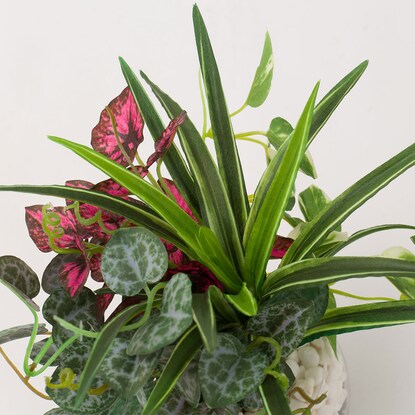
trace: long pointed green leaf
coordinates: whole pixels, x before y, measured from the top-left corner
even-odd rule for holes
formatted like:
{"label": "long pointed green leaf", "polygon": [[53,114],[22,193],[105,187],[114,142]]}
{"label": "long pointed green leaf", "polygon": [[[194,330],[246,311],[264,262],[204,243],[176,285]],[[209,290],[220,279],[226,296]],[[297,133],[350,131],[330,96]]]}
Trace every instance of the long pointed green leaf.
{"label": "long pointed green leaf", "polygon": [[217,337],[216,318],[210,298],[210,294],[207,292],[203,294],[193,294],[192,309],[193,307],[193,317],[196,324],[198,328],[204,344],[208,352],[211,354],[217,345]]}
{"label": "long pointed green leaf", "polygon": [[266,34],[261,60],[255,74],[253,83],[249,92],[246,104],[255,108],[261,106],[266,99],[269,93],[273,76],[274,62],[271,40],[268,31]]}
{"label": "long pointed green leaf", "polygon": [[411,323],[415,323],[415,300],[407,300],[405,301],[395,301],[376,303],[345,307],[341,307],[327,311],[327,312],[321,321],[307,331],[303,343],[306,343],[320,337],[376,328],[386,327]]}
{"label": "long pointed green leaf", "polygon": [[415,278],[415,262],[398,259],[394,259],[378,257],[335,257],[333,258],[324,258],[310,259],[288,265],[278,269],[270,274],[265,282],[263,289],[263,294],[267,296],[277,291],[290,288],[304,288],[315,285],[324,284],[326,285],[335,282],[351,278],[378,277],[386,276],[391,277],[406,277]]}
{"label": "long pointed green leaf", "polygon": [[357,209],[393,180],[415,164],[415,144],[413,144],[377,168],[350,187],[330,203],[320,213],[315,219],[305,225],[302,231],[287,252],[282,260],[281,265],[300,260],[314,249],[334,230],[348,217]]}
{"label": "long pointed green leaf", "polygon": [[145,205],[136,205],[120,198],[114,197],[104,193],[79,188],[75,188],[67,186],[51,185],[0,185],[0,191],[10,191],[22,193],[27,193],[52,196],[64,198],[90,204],[113,212],[126,218],[139,225],[144,226],[163,238],[169,241],[186,252],[192,255],[192,252],[178,235],[176,231],[153,211]]}
{"label": "long pointed green leaf", "polygon": [[133,194],[140,198],[152,208],[173,227],[184,241],[198,256],[201,262],[208,266],[226,288],[233,292],[238,292],[241,285],[239,277],[230,262],[223,261],[216,261],[217,258],[223,258],[225,254],[218,243],[209,245],[210,250],[206,250],[206,247],[199,243],[198,238],[200,226],[172,200],[143,179],[106,157],[84,145],[79,144],[57,137],[48,137],[53,141],[62,145],[71,150],[102,171],[107,174],[122,186],[126,188]]}
{"label": "long pointed green leaf", "polygon": [[259,289],[265,276],[265,270],[280,222],[285,210],[286,205],[291,194],[301,161],[305,152],[307,139],[312,118],[312,114],[319,85],[318,83],[313,90],[294,131],[291,136],[290,141],[282,159],[278,169],[271,182],[268,192],[258,209],[254,199],[251,215],[248,220],[247,229],[248,233],[244,234],[244,241],[246,248],[246,267],[250,277],[251,287],[254,286]]}
{"label": "long pointed green leaf", "polygon": [[81,405],[88,392],[90,386],[93,381],[111,346],[113,341],[123,326],[135,316],[144,311],[147,304],[143,303],[144,304],[134,305],[124,310],[107,323],[101,331],[95,341],[87,361],[82,372],[79,383],[75,405],[77,408]]}
{"label": "long pointed green leaf", "polygon": [[194,357],[198,350],[202,347],[203,343],[196,325],[186,333],[180,339],[172,353],[164,369],[152,391],[143,410],[141,415],[155,415],[169,394],[173,389],[176,383],[188,365]]}
{"label": "long pointed green leaf", "polygon": [[340,243],[327,253],[325,256],[333,256],[341,250],[352,243],[362,238],[370,235],[375,233],[389,230],[402,229],[415,230],[415,226],[403,224],[384,224],[386,225],[381,225],[360,230],[354,233],[344,242]]}
{"label": "long pointed green leaf", "polygon": [[[119,59],[122,71],[147,126],[154,140],[157,140],[161,135],[165,127],[155,108],[152,103],[137,77],[124,59],[120,57]],[[173,143],[166,154],[164,155],[163,160],[176,185],[185,199],[191,207],[198,211],[199,208],[195,185],[186,165],[180,153],[174,143]]]}
{"label": "long pointed green leaf", "polygon": [[368,65],[368,61],[366,60],[360,64],[355,68],[333,87],[322,99],[317,105],[314,112],[313,119],[310,129],[310,134],[308,140],[308,144],[309,146],[318,133],[322,128],[340,103],[353,87],[355,85],[366,69]]}
{"label": "long pointed green leaf", "polygon": [[282,388],[279,382],[273,377],[269,375],[260,387],[260,391],[264,406],[268,415],[291,415],[291,411],[289,406],[288,401]]}
{"label": "long pointed green leaf", "polygon": [[[220,240],[224,248],[229,254],[238,269],[242,272],[243,254],[234,216],[227,196],[225,187],[207,146],[197,130],[191,121],[188,118],[178,131],[179,136],[183,150],[185,154],[193,176],[200,190],[200,203],[202,207],[202,214],[208,225]],[[181,107],[156,85],[141,71],[142,77],[148,84],[170,118],[178,116],[182,111]]]}
{"label": "long pointed green leaf", "polygon": [[193,9],[193,18],[196,42],[202,75],[204,82],[209,110],[215,147],[218,160],[219,169],[227,190],[235,217],[240,237],[242,241],[243,232],[247,218],[249,206],[245,184],[241,165],[223,91],[219,72],[205,24],[196,4]]}

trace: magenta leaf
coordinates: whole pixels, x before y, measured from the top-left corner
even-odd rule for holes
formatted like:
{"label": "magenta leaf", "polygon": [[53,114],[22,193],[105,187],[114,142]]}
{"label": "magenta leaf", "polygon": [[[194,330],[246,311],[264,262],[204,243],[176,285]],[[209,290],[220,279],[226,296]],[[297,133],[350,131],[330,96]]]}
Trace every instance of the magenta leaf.
{"label": "magenta leaf", "polygon": [[185,200],[177,188],[172,180],[166,178],[162,178],[167,187],[170,191],[174,197],[177,203],[183,211],[184,210],[196,223],[197,221],[190,208]]}
{"label": "magenta leaf", "polygon": [[[104,316],[105,312],[112,301],[114,297],[114,294],[109,293],[107,294],[100,294],[96,295],[96,316],[98,321],[102,323],[103,323],[104,319]],[[107,287],[104,283],[103,288]]]}
{"label": "magenta leaf", "polygon": [[64,286],[71,297],[75,297],[80,291],[83,287],[86,281],[89,274],[90,269],[88,265],[84,255],[80,254],[72,258],[72,261],[68,261],[62,266],[60,271],[59,278],[63,286]]}
{"label": "magenta leaf", "polygon": [[101,261],[102,255],[100,254],[95,254],[94,256],[93,254],[89,260],[89,265],[91,272],[91,276],[95,281],[99,282],[103,282],[103,278],[101,270]]}
{"label": "magenta leaf", "polygon": [[167,127],[163,132],[161,136],[155,143],[155,151],[147,160],[145,170],[147,170],[157,161],[162,157],[172,144],[173,140],[178,128],[186,121],[187,115],[184,110],[179,116],[170,121]]}
{"label": "magenta leaf", "polygon": [[[53,238],[53,243],[59,248],[71,248],[80,249],[82,244],[77,235],[77,224],[73,215],[69,210],[66,211],[64,207],[54,207],[47,210],[49,214],[54,216],[49,221],[47,227],[51,232],[57,232],[61,235]],[[50,252],[51,250],[48,236],[45,232],[42,225],[43,215],[42,211],[43,207],[42,205],[33,205],[25,208],[26,212],[26,224],[31,238],[41,252]]]}
{"label": "magenta leaf", "polygon": [[[129,158],[133,160],[139,144],[143,141],[143,131],[144,123],[133,97],[128,87],[123,90],[119,96],[112,100],[108,106],[113,113],[120,142]],[[129,162],[125,157],[118,145],[109,113],[105,108],[101,113],[99,122],[92,131],[91,145],[97,151],[107,156],[111,159],[124,166],[128,166]]]}
{"label": "magenta leaf", "polygon": [[283,258],[283,257],[293,242],[293,239],[277,235],[276,239],[273,246],[270,257],[273,259],[279,259]]}

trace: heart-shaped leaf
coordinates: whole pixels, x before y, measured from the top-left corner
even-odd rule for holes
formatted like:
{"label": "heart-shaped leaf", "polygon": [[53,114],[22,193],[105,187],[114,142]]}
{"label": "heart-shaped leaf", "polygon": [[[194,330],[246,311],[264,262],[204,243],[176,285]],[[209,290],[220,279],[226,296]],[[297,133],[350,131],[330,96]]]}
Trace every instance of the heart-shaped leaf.
{"label": "heart-shaped leaf", "polygon": [[149,354],[170,344],[180,337],[190,325],[193,319],[192,312],[192,301],[191,282],[185,274],[179,273],[173,276],[166,286],[163,295],[163,300],[160,314],[154,317],[146,324],[137,330],[133,338],[127,351],[129,355],[142,354]]}
{"label": "heart-shaped leaf", "polygon": [[194,359],[188,366],[178,381],[176,386],[179,392],[192,407],[197,407],[200,401],[201,393],[199,378],[198,373],[198,364]]}
{"label": "heart-shaped leaf", "polygon": [[116,390],[118,394],[126,398],[131,398],[137,393],[139,389],[143,387],[151,375],[157,364],[159,356],[162,351],[146,355],[129,356],[126,352],[130,339],[128,338],[116,337],[113,342],[110,349],[103,362],[99,372],[102,377]]}
{"label": "heart-shaped leaf", "polygon": [[57,289],[62,288],[63,286],[60,280],[59,276],[61,272],[63,266],[68,262],[73,262],[77,255],[75,254],[57,254],[47,266],[43,274],[41,283],[43,291],[50,294]]}
{"label": "heart-shaped leaf", "polygon": [[[2,344],[19,339],[31,336],[33,329],[33,324],[23,325],[14,327],[0,331],[0,344]],[[37,333],[42,334],[46,333],[47,331],[45,324],[40,324]]]}
{"label": "heart-shaped leaf", "polygon": [[125,296],[132,296],[136,295],[149,283],[154,283],[160,280],[164,275],[168,266],[168,256],[165,248],[160,239],[147,229],[140,227],[119,229],[111,238],[106,246],[101,263],[101,269],[104,280],[109,287],[115,292]]}
{"label": "heart-shaped leaf", "polygon": [[97,320],[96,315],[96,297],[94,293],[87,288],[83,288],[79,295],[73,298],[62,288],[54,291],[44,303],[42,311],[44,317],[53,327],[53,334],[54,342],[59,346],[66,340],[72,336],[72,332],[63,328],[55,321],[54,317],[56,316],[80,327],[86,328],[89,330],[98,330],[100,325]]}
{"label": "heart-shaped leaf", "polygon": [[227,333],[218,335],[218,345],[211,355],[205,349],[202,351],[199,363],[199,375],[203,397],[208,406],[212,408],[220,408],[239,401],[252,392],[262,383],[265,378],[265,368],[269,365],[269,360],[266,354],[256,349],[250,352],[246,352],[246,348],[238,339]]}
{"label": "heart-shaped leaf", "polygon": [[274,62],[271,39],[268,33],[266,33],[266,36],[261,59],[260,63],[256,71],[253,83],[250,90],[246,103],[248,105],[252,107],[258,107],[263,104],[269,93],[271,85],[273,74],[274,66]]}
{"label": "heart-shaped leaf", "polygon": [[[275,117],[271,122],[269,128],[267,132],[267,137],[271,145],[277,150],[279,149],[288,138],[293,131],[293,128],[289,122],[284,119],[280,117]],[[300,170],[305,174],[313,178],[317,178],[317,175],[313,161],[310,152],[306,151],[303,159],[300,165]]]}
{"label": "heart-shaped leaf", "polygon": [[40,290],[40,285],[39,280],[36,274],[25,262],[18,258],[13,256],[2,256],[0,259],[0,278],[6,281],[18,289],[31,299],[37,296]]}

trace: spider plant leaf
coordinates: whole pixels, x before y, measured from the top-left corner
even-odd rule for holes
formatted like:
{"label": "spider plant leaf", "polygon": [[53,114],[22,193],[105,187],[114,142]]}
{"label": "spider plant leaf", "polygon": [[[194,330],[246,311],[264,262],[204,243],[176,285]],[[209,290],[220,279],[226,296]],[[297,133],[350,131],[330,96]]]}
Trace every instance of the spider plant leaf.
{"label": "spider plant leaf", "polygon": [[415,164],[415,144],[413,144],[368,174],[350,187],[335,199],[310,222],[305,225],[302,231],[287,252],[281,262],[281,266],[302,259],[324,241],[327,236],[341,224],[350,215],[389,183]]}
{"label": "spider plant leaf", "polygon": [[386,224],[384,225],[380,225],[363,229],[356,232],[351,235],[347,240],[343,242],[338,244],[325,255],[328,256],[333,256],[341,250],[352,243],[362,238],[373,234],[378,232],[390,230],[401,229],[415,230],[415,226],[411,225],[401,224]]}
{"label": "spider plant leaf", "polygon": [[[244,244],[246,248],[246,261],[245,265],[250,279],[250,285],[258,289],[261,285],[265,276],[265,270],[280,222],[282,218],[293,187],[306,146],[314,106],[319,84],[317,84],[313,90],[287,146],[286,150],[273,177],[267,194],[258,208],[255,197],[244,236]],[[273,164],[274,158],[264,174],[266,176],[274,171]]]}
{"label": "spider plant leaf", "polygon": [[269,415],[291,415],[291,410],[289,406],[288,402],[283,389],[279,382],[272,376],[268,375],[265,380],[259,388],[266,412]]}
{"label": "spider plant leaf", "polygon": [[[143,118],[155,142],[160,137],[165,128],[165,126],[148,96],[137,77],[124,59],[120,57],[119,60],[123,74],[132,93]],[[188,168],[181,155],[173,142],[168,152],[164,155],[163,160],[176,185],[179,189],[182,195],[191,207],[197,211],[199,210],[197,195],[193,179],[190,174]]]}
{"label": "spider plant leaf", "polygon": [[267,296],[278,291],[295,288],[299,289],[322,284],[327,285],[339,281],[352,278],[375,277],[389,276],[399,278],[404,277],[415,278],[415,262],[399,259],[394,259],[378,257],[348,257],[336,257],[309,259],[287,265],[278,269],[270,274],[266,280],[263,287],[263,294]]}
{"label": "spider plant leaf", "polygon": [[376,328],[387,327],[415,322],[415,300],[411,300],[391,301],[344,307],[328,310],[322,320],[308,330],[302,343],[306,343],[320,337]]}
{"label": "spider plant leaf", "polygon": [[366,59],[343,78],[328,92],[316,106],[313,116],[313,120],[310,129],[310,134],[308,140],[308,144],[309,146],[318,133],[322,128],[340,103],[358,81],[368,66],[368,62]]}
{"label": "spider plant leaf", "polygon": [[[205,222],[221,241],[223,247],[229,254],[229,256],[241,272],[243,259],[242,249],[234,216],[226,191],[224,184],[210,153],[204,141],[189,118],[178,131],[181,144],[191,171],[199,190],[202,215]],[[174,118],[182,112],[182,108],[155,84],[141,71],[142,77],[148,84],[170,118]]]}
{"label": "spider plant leaf", "polygon": [[202,339],[196,326],[193,326],[183,335],[176,345],[165,367],[153,389],[141,414],[142,415],[152,415],[158,413],[157,412],[173,389],[176,383],[201,347],[202,347],[203,343]]}
{"label": "spider plant leaf", "polygon": [[99,370],[114,341],[120,330],[127,322],[145,310],[147,303],[141,303],[143,304],[134,305],[129,307],[118,314],[105,325],[98,334],[83,370],[80,378],[76,401],[76,406],[79,407],[88,393],[88,390],[92,382]]}
{"label": "spider plant leaf", "polygon": [[266,34],[260,63],[256,71],[253,82],[246,101],[246,105],[255,108],[261,106],[266,99],[269,93],[273,76],[274,64],[274,60],[271,40],[268,31]]}
{"label": "spider plant leaf", "polygon": [[216,317],[210,297],[211,290],[202,294],[193,294],[192,306],[193,310],[193,318],[196,324],[197,325],[205,347],[208,352],[211,354],[217,345],[217,336]]}
{"label": "spider plant leaf", "polygon": [[104,156],[98,153],[86,146],[79,144],[57,137],[48,137],[53,141],[60,144],[69,149],[108,175],[118,183],[127,189],[134,195],[141,199],[157,212],[169,225],[176,229],[178,235],[197,254],[201,262],[211,269],[224,286],[232,292],[239,291],[240,285],[239,277],[234,268],[230,266],[228,262],[219,261],[215,261],[216,257],[220,257],[224,256],[223,251],[220,246],[219,241],[216,245],[211,244],[209,252],[199,242],[197,238],[200,227],[196,222],[173,201],[153,186],[140,177]]}
{"label": "spider plant leaf", "polygon": [[217,158],[220,173],[225,184],[235,218],[240,239],[242,240],[243,232],[247,218],[249,206],[243,174],[232,126],[230,120],[218,69],[204,21],[196,4],[193,8],[193,18],[196,41],[200,64],[201,71],[204,82]]}

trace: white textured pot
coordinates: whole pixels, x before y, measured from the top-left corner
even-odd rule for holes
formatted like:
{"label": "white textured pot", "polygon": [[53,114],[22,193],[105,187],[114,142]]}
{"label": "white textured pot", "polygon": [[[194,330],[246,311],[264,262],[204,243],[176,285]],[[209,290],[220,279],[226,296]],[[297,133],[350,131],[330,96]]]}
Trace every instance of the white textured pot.
{"label": "white textured pot", "polygon": [[[312,411],[312,415],[347,415],[347,400],[348,396],[347,379],[347,371],[341,351],[338,349],[336,356],[327,338],[321,338],[303,346],[289,356],[287,362],[294,374],[296,378],[295,386],[299,387],[305,391],[311,398],[316,399],[324,393],[328,396],[321,403],[313,407]],[[304,408],[307,404],[306,400],[297,392],[291,394],[290,405],[293,410],[300,408]]]}

